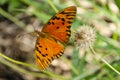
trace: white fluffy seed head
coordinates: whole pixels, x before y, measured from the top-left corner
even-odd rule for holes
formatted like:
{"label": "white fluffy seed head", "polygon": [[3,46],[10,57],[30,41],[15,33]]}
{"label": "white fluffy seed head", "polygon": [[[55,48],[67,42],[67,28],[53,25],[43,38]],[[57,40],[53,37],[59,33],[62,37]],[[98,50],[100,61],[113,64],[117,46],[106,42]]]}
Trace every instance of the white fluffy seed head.
{"label": "white fluffy seed head", "polygon": [[88,26],[83,26],[79,28],[75,34],[74,41],[75,46],[79,47],[80,48],[87,48],[93,45],[93,41],[94,42],[96,37],[95,32],[95,31],[92,27]]}

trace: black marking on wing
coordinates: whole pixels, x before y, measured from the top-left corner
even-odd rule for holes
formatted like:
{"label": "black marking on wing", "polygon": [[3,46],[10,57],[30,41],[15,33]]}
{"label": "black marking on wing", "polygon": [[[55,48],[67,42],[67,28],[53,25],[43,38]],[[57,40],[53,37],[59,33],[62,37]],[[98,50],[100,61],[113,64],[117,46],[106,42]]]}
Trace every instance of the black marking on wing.
{"label": "black marking on wing", "polygon": [[38,48],[37,46],[36,49],[41,55],[41,52]]}

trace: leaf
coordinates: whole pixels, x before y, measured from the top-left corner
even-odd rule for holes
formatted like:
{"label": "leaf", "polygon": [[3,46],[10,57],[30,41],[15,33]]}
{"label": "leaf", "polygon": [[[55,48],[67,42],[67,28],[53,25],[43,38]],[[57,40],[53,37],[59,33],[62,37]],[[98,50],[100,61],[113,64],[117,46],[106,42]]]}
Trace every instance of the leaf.
{"label": "leaf", "polygon": [[85,67],[85,65],[86,53],[85,53],[81,59],[78,66],[79,66],[78,71],[79,69],[79,74],[82,74]]}
{"label": "leaf", "polygon": [[[79,49],[75,47],[74,48],[72,58],[72,64],[76,69],[77,71],[79,66],[78,65],[79,61],[78,63],[79,59]],[[78,75],[73,72],[75,71],[73,71],[71,72],[72,76],[76,76]]]}

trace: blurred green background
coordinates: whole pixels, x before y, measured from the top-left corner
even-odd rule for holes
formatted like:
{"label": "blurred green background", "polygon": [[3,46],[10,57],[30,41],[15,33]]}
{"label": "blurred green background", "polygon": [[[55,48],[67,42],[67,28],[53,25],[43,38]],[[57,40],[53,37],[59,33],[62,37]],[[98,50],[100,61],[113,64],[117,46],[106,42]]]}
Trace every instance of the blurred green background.
{"label": "blurred green background", "polygon": [[[119,70],[120,72],[120,0],[0,0],[0,80],[120,80],[120,75]],[[40,31],[44,25],[56,12],[54,8],[56,8],[58,11],[65,8],[70,6],[76,6],[77,8],[77,12],[76,17],[72,25],[72,30],[76,30],[80,27],[84,25],[88,25],[94,27],[94,28],[96,32],[96,40],[94,43],[93,47],[95,51],[98,54],[94,55],[93,55],[91,51],[88,49],[79,49],[79,51],[75,49],[75,47],[71,44],[73,43],[72,38],[69,42],[62,57],[58,59],[55,59],[49,67],[44,71],[40,71],[35,63],[34,54],[34,45],[36,41],[36,37],[29,34],[32,32],[34,32],[34,30],[33,26],[38,30]],[[113,67],[119,72],[117,73],[112,70],[112,69],[99,59],[97,59],[96,55],[97,55],[101,56],[103,60],[104,59]]]}

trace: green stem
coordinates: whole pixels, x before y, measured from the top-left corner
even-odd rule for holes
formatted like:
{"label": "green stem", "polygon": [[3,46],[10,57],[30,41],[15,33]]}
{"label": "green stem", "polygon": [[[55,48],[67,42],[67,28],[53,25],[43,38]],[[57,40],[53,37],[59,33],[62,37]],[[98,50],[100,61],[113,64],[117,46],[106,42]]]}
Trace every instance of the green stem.
{"label": "green stem", "polygon": [[120,72],[110,65],[107,61],[102,58],[99,57],[101,56],[96,55],[96,53],[92,47],[91,45],[90,48],[93,53],[93,54],[97,56],[97,58],[101,59],[102,63],[103,62],[114,71],[118,74],[120,75]]}
{"label": "green stem", "polygon": [[80,3],[79,0],[73,0],[73,2],[78,6],[76,7],[80,7]]}
{"label": "green stem", "polygon": [[34,76],[39,77],[45,78],[46,76],[42,74],[34,72],[31,72],[24,69],[14,64],[9,62],[6,60],[2,58],[0,58],[0,62],[5,65],[10,67],[11,68],[19,72],[20,72]]}
{"label": "green stem", "polygon": [[[27,64],[23,62],[17,61],[8,57],[1,53],[0,52],[0,56],[4,58],[1,58],[0,57],[0,62],[16,70],[20,72],[27,73],[37,77],[41,77],[41,75],[42,74],[38,73],[31,72],[21,68],[14,64],[10,63],[11,62],[18,64],[29,67],[37,69],[39,68],[35,66],[30,64]],[[53,78],[57,78],[59,80],[65,80],[68,78],[60,76],[52,73],[48,71],[41,71],[44,73],[50,76],[47,77]],[[45,75],[42,75],[43,78]],[[5,58],[6,60],[2,59]],[[8,61],[6,61],[7,59]],[[9,60],[10,62],[8,62]]]}
{"label": "green stem", "polygon": [[0,52],[0,56],[1,56],[7,60],[16,64],[18,64],[29,67],[37,69],[39,68],[35,66],[30,64],[27,64],[23,62],[18,61],[8,57],[1,53]]}
{"label": "green stem", "polygon": [[58,12],[57,8],[55,7],[51,1],[52,0],[48,0],[49,5],[53,8],[56,13]]}
{"label": "green stem", "polygon": [[24,23],[15,18],[11,15],[6,12],[1,8],[0,9],[0,14],[13,22],[20,27],[24,29],[25,25]]}

